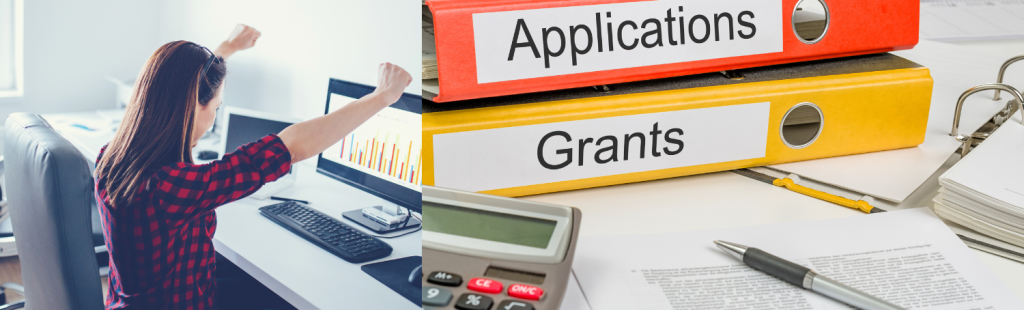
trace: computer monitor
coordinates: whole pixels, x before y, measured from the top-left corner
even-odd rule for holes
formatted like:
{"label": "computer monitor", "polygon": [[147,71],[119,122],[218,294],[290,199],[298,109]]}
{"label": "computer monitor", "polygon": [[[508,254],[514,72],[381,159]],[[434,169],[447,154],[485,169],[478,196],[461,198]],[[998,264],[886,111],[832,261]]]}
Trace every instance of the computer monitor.
{"label": "computer monitor", "polygon": [[[222,155],[233,152],[242,145],[256,141],[272,133],[276,134],[291,125],[301,121],[299,118],[229,106],[225,106],[221,122],[223,129],[223,136],[219,143],[217,151]],[[275,181],[265,185],[251,196],[260,199],[265,199],[291,186],[296,179],[295,172],[293,168],[289,173]]]}
{"label": "computer monitor", "polygon": [[[339,142],[321,153],[318,159],[317,172],[384,199],[401,207],[408,208],[416,212],[421,212],[422,192],[422,157],[421,152],[422,104],[420,96],[404,93],[397,102],[379,112],[368,120]],[[330,82],[325,113],[330,113],[355,100],[373,92],[375,87],[331,78]]]}
{"label": "computer monitor", "polygon": [[242,145],[256,141],[271,133],[279,133],[284,129],[291,125],[301,121],[299,118],[284,116],[277,114],[251,110],[237,107],[227,106],[224,108],[223,119],[220,124],[225,127],[225,132],[221,144],[220,151],[226,154],[234,151]]}

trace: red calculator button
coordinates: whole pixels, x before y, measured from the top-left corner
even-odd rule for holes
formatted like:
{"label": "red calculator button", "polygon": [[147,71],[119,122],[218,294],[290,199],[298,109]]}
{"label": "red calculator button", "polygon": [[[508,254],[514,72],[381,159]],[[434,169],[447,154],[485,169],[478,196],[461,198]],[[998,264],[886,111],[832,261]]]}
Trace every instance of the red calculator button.
{"label": "red calculator button", "polygon": [[533,286],[521,284],[511,284],[508,289],[508,295],[513,297],[530,300],[539,300],[544,292],[541,288]]}
{"label": "red calculator button", "polygon": [[496,294],[501,292],[503,288],[503,284],[497,281],[489,279],[483,278],[473,278],[469,280],[467,285],[470,290],[481,292],[483,293]]}

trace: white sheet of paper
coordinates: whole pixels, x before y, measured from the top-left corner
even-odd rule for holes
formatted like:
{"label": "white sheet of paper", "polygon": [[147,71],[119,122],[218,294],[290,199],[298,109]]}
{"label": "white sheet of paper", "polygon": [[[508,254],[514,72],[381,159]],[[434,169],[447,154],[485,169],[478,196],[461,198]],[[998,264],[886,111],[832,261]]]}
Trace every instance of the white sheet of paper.
{"label": "white sheet of paper", "polygon": [[[967,197],[978,203],[1001,205],[996,209],[1004,212],[981,211],[987,215],[999,218],[1014,219],[1024,216],[1024,180],[1020,180],[1024,172],[1024,164],[1020,160],[1024,154],[1024,127],[1021,123],[1020,111],[1009,120],[957,164],[940,177],[940,183],[946,185],[953,183],[957,184],[964,189],[968,189],[972,195]],[[962,194],[966,194],[962,190],[956,190]]]}
{"label": "white sheet of paper", "polygon": [[748,267],[714,246],[712,240],[725,240],[761,249],[772,254],[809,267],[815,271],[880,298],[914,309],[1013,309],[1024,303],[990,270],[926,207],[908,210],[837,219],[764,225],[738,228],[645,235],[580,236],[573,269],[592,310],[635,309],[665,310],[703,308],[802,309],[850,309],[846,305],[792,285]]}
{"label": "white sheet of paper", "polygon": [[[957,100],[964,91],[977,85],[994,82],[1002,62],[1015,55],[1012,50],[999,53],[942,43],[922,40],[914,49],[892,53],[928,67],[934,80],[931,108],[925,141],[918,147],[887,151],[829,158],[769,166],[775,169],[797,174],[801,176],[898,203],[904,200],[944,163],[960,144],[949,136]],[[993,90],[974,94],[965,102],[961,118],[960,132],[972,133],[1002,108],[1011,97],[1004,94],[1001,101],[993,101]]]}
{"label": "white sheet of paper", "polygon": [[591,310],[580,288],[578,281],[576,281],[575,275],[571,274],[562,303],[559,309],[562,310]]}
{"label": "white sheet of paper", "polygon": [[920,38],[943,41],[994,40],[1024,37],[1024,2],[1018,1],[939,0],[926,0],[921,2],[920,11]]}

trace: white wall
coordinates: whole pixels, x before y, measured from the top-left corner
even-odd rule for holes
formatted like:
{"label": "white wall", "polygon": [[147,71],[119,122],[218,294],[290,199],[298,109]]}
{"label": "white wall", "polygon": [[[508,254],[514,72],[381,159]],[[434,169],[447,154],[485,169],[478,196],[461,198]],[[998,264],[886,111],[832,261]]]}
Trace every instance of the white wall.
{"label": "white wall", "polygon": [[158,35],[157,2],[126,0],[85,1],[54,0],[24,0],[24,69],[25,89],[23,97],[0,98],[0,116],[4,117],[13,112],[26,112],[43,113],[92,110],[112,107],[114,100],[113,85],[103,78],[108,75],[124,79],[134,78],[149,55],[159,46]]}
{"label": "white wall", "polygon": [[246,23],[260,30],[264,34],[253,49],[241,52],[229,59],[225,104],[309,118],[323,113],[329,76],[375,86],[377,64],[388,61],[408,69],[415,79],[406,92],[420,94],[420,0],[342,1],[309,0],[305,1],[182,0],[141,1],[129,0],[78,1],[72,0],[27,0],[24,9],[25,30],[24,43],[25,92],[23,97],[0,98],[0,117],[15,112],[46,113],[84,111],[112,108],[114,99],[114,86],[104,78],[109,75],[121,79],[134,79],[145,61],[157,47],[169,41],[183,39],[214,47],[224,40],[237,23]]}
{"label": "white wall", "polygon": [[376,86],[376,66],[382,62],[392,62],[408,70],[415,79],[406,92],[419,95],[421,91],[420,29],[420,0],[334,1],[163,0],[159,10],[159,42],[166,42],[181,39],[193,41],[214,48],[225,38],[237,23],[245,23],[261,31],[262,35],[254,48],[240,52],[228,60],[228,73],[224,97],[224,104],[309,118],[324,114],[328,82],[330,77]]}

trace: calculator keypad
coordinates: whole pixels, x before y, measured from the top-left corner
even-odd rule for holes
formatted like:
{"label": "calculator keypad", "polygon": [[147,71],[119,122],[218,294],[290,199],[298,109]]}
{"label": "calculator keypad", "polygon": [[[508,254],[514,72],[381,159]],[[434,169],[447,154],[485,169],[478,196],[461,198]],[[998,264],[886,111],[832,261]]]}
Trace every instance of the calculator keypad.
{"label": "calculator keypad", "polygon": [[[423,286],[422,303],[425,310],[434,307],[445,309],[452,306],[459,310],[491,310],[495,303],[494,299],[486,294],[498,295],[505,291],[504,284],[496,280],[477,277],[466,281],[466,288],[472,292],[462,294],[451,304],[453,295],[452,290],[440,287]],[[507,287],[507,296],[497,296],[500,302],[495,310],[532,310],[536,308],[526,300],[540,300],[544,294],[544,290],[539,287],[523,284],[513,283]],[[453,287],[457,292],[463,281],[460,275],[444,271],[433,271],[427,277],[427,282],[432,284]],[[505,299],[508,297],[512,297],[520,299]]]}

